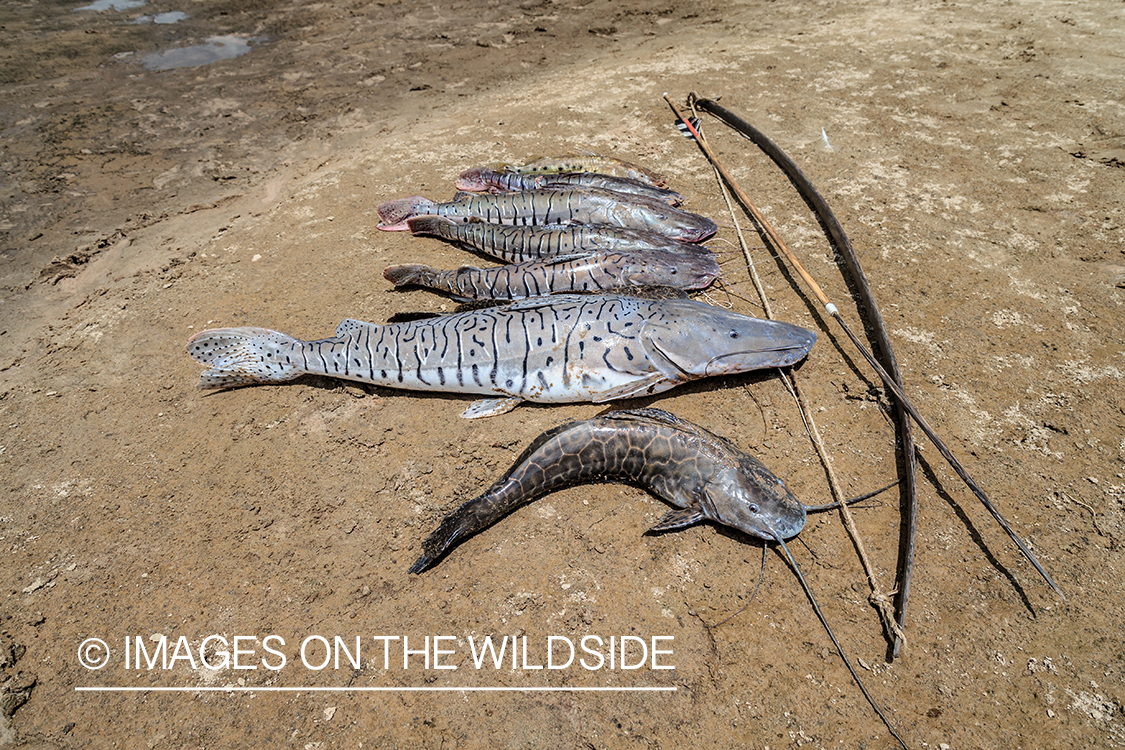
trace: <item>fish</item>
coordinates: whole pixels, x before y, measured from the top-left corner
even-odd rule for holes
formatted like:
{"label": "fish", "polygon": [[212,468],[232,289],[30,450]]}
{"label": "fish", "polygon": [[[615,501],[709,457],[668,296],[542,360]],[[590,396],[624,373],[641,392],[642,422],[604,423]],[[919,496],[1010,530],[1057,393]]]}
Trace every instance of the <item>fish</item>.
{"label": "fish", "polygon": [[486,269],[464,266],[452,271],[445,271],[419,264],[407,264],[388,267],[383,276],[396,286],[419,285],[448,292],[457,300],[510,300],[569,292],[594,292],[631,287],[663,286],[681,289],[701,289],[711,284],[721,271],[715,257],[705,254],[685,255],[660,251],[639,253],[578,253]]}
{"label": "fish", "polygon": [[651,300],[612,294],[540,296],[502,306],[384,325],[345,319],[330,338],[304,341],[274,330],[256,327],[221,328],[202,331],[189,338],[185,352],[208,368],[200,375],[200,388],[223,388],[254,384],[284,382],[305,374],[315,374],[397,388],[490,396],[469,406],[460,416],[474,418],[503,414],[524,401],[543,403],[601,402],[660,393],[690,380],[795,364],[806,356],[816,340],[816,333],[788,323],[754,318],[689,299]]}
{"label": "fish", "polygon": [[608,413],[591,419],[565,423],[545,432],[532,442],[510,469],[482,494],[460,505],[422,542],[422,553],[408,571],[414,574],[431,568],[461,541],[494,524],[518,508],[550,492],[572,484],[598,481],[635,483],[674,506],[650,530],[655,532],[679,529],[708,520],[728,526],[758,538],[770,541],[794,537],[806,526],[807,509],[771,470],[728,440],[664,410],[649,408]]}
{"label": "fish", "polygon": [[482,167],[463,171],[456,180],[456,189],[469,192],[494,192],[523,191],[551,187],[574,185],[602,188],[625,194],[647,196],[678,207],[685,200],[682,195],[669,189],[657,187],[635,179],[592,172],[584,172],[549,174],[522,174],[514,172],[501,172]]}
{"label": "fish", "polygon": [[664,177],[644,167],[611,157],[605,157],[594,154],[540,158],[523,165],[503,164],[503,170],[520,174],[553,174],[586,172],[606,174],[638,180],[657,187],[666,187],[667,183]]}
{"label": "fish", "polygon": [[689,242],[699,241],[715,233],[718,226],[710,219],[669,205],[661,201],[640,196],[629,196],[599,188],[570,186],[499,194],[459,194],[452,202],[436,203],[422,196],[415,196],[383,202],[377,209],[382,222],[377,227],[388,232],[408,230],[407,220],[412,216],[439,215],[463,222],[475,220],[499,224],[530,226],[562,224],[606,225],[651,231],[678,240]]}
{"label": "fish", "polygon": [[572,225],[510,226],[477,221],[459,222],[443,216],[425,215],[407,219],[408,229],[415,235],[433,235],[452,241],[508,263],[517,263],[585,251],[620,252],[661,251],[685,254],[712,254],[705,245],[677,241],[652,232],[607,226]]}
{"label": "fish", "polygon": [[776,542],[796,574],[817,615],[865,698],[904,750],[908,747],[895,729],[845,653],[785,541],[803,531],[809,514],[840,506],[838,502],[819,506],[804,506],[774,472],[727,439],[663,410],[649,408],[611,412],[592,419],[565,423],[538,436],[502,477],[482,494],[456,507],[422,543],[422,553],[407,571],[416,575],[432,568],[457,545],[543,495],[569,485],[596,481],[637,484],[673,506],[650,529],[651,533],[677,530],[705,521],[715,522],[768,542]]}

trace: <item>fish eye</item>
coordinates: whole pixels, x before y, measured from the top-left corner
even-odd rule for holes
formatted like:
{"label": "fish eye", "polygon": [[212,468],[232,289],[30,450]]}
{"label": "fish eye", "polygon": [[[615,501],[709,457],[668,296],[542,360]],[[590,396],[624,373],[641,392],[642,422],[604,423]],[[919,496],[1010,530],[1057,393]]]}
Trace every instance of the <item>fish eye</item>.
{"label": "fish eye", "polygon": [[738,339],[741,335],[739,331],[735,330],[731,330],[729,333],[729,338],[732,339]]}
{"label": "fish eye", "polygon": [[759,511],[759,506],[756,504],[750,504],[749,507],[749,511],[753,513],[758,513]]}

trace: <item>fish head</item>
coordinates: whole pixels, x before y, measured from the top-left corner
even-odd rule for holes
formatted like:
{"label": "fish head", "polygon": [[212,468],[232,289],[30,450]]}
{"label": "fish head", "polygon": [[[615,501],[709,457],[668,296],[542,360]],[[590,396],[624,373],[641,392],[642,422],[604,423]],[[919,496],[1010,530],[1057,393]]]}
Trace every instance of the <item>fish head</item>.
{"label": "fish head", "polygon": [[643,339],[650,360],[671,380],[681,382],[706,377],[741,373],[759,369],[790,366],[805,357],[815,342],[815,332],[787,323],[754,318],[692,300],[667,300],[661,302],[663,315],[652,317],[646,324]]}
{"label": "fish head", "polygon": [[707,287],[719,276],[720,269],[713,255],[704,252],[696,253],[678,253],[652,250],[648,252],[624,254],[622,279],[628,284],[634,286],[665,286],[682,289],[699,289]]}
{"label": "fish head", "polygon": [[738,460],[713,476],[705,488],[704,508],[707,516],[718,522],[765,540],[783,539],[796,536],[806,524],[806,510],[780,478],[751,456],[743,454]]}
{"label": "fish head", "polygon": [[718,227],[716,223],[710,219],[693,213],[674,208],[665,204],[660,208],[661,201],[652,200],[659,207],[654,211],[660,218],[652,222],[651,230],[676,240],[691,243],[700,241],[709,237],[717,231]]}

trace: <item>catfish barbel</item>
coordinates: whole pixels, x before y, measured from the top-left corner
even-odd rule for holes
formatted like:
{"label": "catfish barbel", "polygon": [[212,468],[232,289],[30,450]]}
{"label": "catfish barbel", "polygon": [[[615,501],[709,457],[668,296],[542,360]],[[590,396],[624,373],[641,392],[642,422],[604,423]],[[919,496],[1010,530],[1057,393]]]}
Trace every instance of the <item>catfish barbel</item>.
{"label": "catfish barbel", "polygon": [[567,155],[559,157],[549,157],[541,158],[523,165],[503,164],[503,170],[521,174],[551,174],[585,172],[600,173],[638,180],[657,187],[665,187],[667,183],[664,177],[646,168],[612,157],[605,157],[594,154],[585,155]]}
{"label": "catfish barbel", "polygon": [[498,194],[459,194],[452,202],[436,203],[422,196],[414,196],[385,202],[377,208],[382,222],[377,227],[389,231],[408,230],[407,218],[422,215],[440,215],[462,222],[475,220],[498,224],[533,226],[556,224],[606,225],[651,231],[675,239],[690,242],[701,240],[717,232],[717,225],[708,218],[670,206],[662,201],[641,196],[629,196],[600,188],[568,186]]}
{"label": "catfish barbel", "polygon": [[419,264],[396,265],[386,268],[383,277],[397,286],[418,285],[447,292],[458,300],[510,300],[562,293],[605,291],[630,287],[662,286],[680,289],[701,289],[711,284],[721,271],[713,256],[701,253],[689,255],[659,251],[638,253],[580,253],[486,269],[464,266],[455,270],[442,270]]}
{"label": "catfish barbel", "polygon": [[678,241],[653,232],[606,226],[567,225],[513,226],[486,223],[481,221],[460,222],[441,216],[428,215],[407,219],[408,229],[414,234],[434,235],[476,250],[508,263],[515,263],[586,251],[618,252],[659,251],[674,252],[684,254],[711,253],[706,246]]}
{"label": "catfish barbel", "polygon": [[660,409],[648,409],[612,412],[596,418],[563,424],[540,435],[501,478],[482,494],[456,508],[423,543],[423,553],[408,571],[418,574],[435,564],[441,557],[462,540],[490,526],[523,505],[564,486],[590,481],[620,481],[639,485],[676,507],[665,514],[651,530],[660,531],[679,529],[708,519],[769,541],[796,536],[806,524],[806,508],[771,470],[728,440]]}
{"label": "catfish barbel", "polygon": [[696,379],[794,364],[805,356],[816,340],[815,333],[791,324],[754,318],[688,299],[650,300],[618,295],[559,295],[525,300],[507,305],[406,322],[380,325],[348,319],[340,323],[333,337],[309,342],[265,328],[227,328],[202,331],[188,339],[186,353],[209,368],[201,374],[200,388],[214,388],[287,381],[304,374],[316,374],[404,389],[484,394],[492,397],[472,404],[461,416],[470,418],[503,414],[523,401],[548,403],[604,401],[655,394]]}
{"label": "catfish barbel", "polygon": [[457,190],[472,192],[526,191],[548,187],[561,187],[572,185],[600,188],[631,195],[640,195],[656,199],[674,206],[680,205],[684,200],[682,195],[669,189],[657,187],[639,180],[593,172],[581,172],[550,174],[522,174],[514,172],[499,172],[479,166],[461,173],[455,183]]}

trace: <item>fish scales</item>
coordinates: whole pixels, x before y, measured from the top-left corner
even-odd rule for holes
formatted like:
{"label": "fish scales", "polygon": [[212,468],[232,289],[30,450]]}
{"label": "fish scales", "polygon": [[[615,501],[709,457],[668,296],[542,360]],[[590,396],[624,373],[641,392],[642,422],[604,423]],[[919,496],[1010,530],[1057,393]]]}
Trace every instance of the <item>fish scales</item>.
{"label": "fish scales", "polygon": [[492,398],[471,405],[462,416],[473,417],[503,413],[524,400],[547,403],[612,400],[657,393],[698,378],[792,364],[804,357],[816,339],[814,332],[789,324],[753,318],[687,299],[649,300],[617,295],[591,294],[533,298],[504,306],[394,324],[381,325],[348,319],[339,324],[333,337],[308,342],[264,328],[230,328],[202,331],[187,341],[187,353],[209,367],[201,376],[200,387],[213,388],[286,381],[304,374],[317,374],[398,388],[488,395]]}
{"label": "fish scales", "polygon": [[407,226],[413,234],[434,235],[466,246],[508,263],[517,263],[585,251],[624,252],[638,252],[654,250],[686,254],[711,254],[706,246],[674,240],[654,232],[601,225],[543,225],[535,227],[497,225],[479,221],[457,222],[443,216],[427,215],[407,219]]}
{"label": "fish scales", "polygon": [[416,196],[388,201],[377,207],[381,220],[379,228],[388,231],[408,230],[407,219],[426,214],[445,216],[456,221],[482,221],[488,223],[530,226],[565,224],[605,225],[650,231],[678,240],[692,242],[702,240],[717,231],[717,225],[712,220],[697,214],[673,207],[659,200],[596,188],[571,186],[564,188],[547,188],[528,191],[493,194],[465,194],[450,202],[436,203],[421,196]]}
{"label": "fish scales", "polygon": [[653,250],[643,253],[590,253],[559,256],[541,261],[531,261],[488,269],[465,266],[456,270],[444,271],[420,264],[393,265],[384,271],[384,277],[397,286],[414,284],[444,291],[461,300],[510,300],[558,293],[603,291],[628,287],[662,286],[681,289],[699,289],[707,286],[721,273],[717,261],[708,254],[686,255]]}
{"label": "fish scales", "polygon": [[429,568],[457,544],[545,494],[575,483],[598,481],[621,481],[640,485],[674,506],[653,528],[658,531],[680,528],[705,520],[715,521],[764,539],[786,538],[796,535],[806,524],[806,510],[778,476],[726,439],[664,411],[652,408],[609,413],[592,419],[563,424],[540,435],[488,490],[452,511],[423,542],[423,553],[409,570],[415,574]]}

